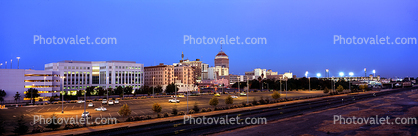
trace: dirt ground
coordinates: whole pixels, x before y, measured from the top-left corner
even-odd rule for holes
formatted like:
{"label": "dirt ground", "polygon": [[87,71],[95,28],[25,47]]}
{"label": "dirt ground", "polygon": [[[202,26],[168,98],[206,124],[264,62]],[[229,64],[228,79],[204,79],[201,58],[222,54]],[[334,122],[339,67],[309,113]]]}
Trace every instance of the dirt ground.
{"label": "dirt ground", "polygon": [[[238,135],[299,135],[309,136],[314,135],[333,135],[356,136],[382,135],[411,136],[418,136],[418,125],[412,119],[409,124],[396,124],[395,118],[409,117],[417,119],[418,117],[418,90],[410,90],[383,97],[379,97],[336,108],[315,112],[307,113],[302,115],[270,122],[264,125],[258,125],[242,128],[235,130],[219,133],[214,135],[226,135],[224,136]],[[387,121],[391,124],[347,124],[338,122],[334,124],[334,115],[340,115],[343,117],[352,117],[352,116],[365,118],[379,116],[377,117],[391,118]]]}

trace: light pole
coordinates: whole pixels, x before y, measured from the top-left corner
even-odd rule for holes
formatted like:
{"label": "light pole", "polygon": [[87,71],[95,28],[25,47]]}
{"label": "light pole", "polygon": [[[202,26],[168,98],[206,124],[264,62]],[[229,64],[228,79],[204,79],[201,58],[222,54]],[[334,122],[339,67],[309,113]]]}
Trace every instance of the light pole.
{"label": "light pole", "polygon": [[365,68],[364,67],[365,77],[367,77],[367,69]]}
{"label": "light pole", "polygon": [[376,71],[374,69],[373,71],[374,77],[377,77],[375,75]]}
{"label": "light pole", "polygon": [[124,87],[122,91],[122,100],[124,100],[124,91],[126,87],[126,83],[124,83]]}
{"label": "light pole", "polygon": [[0,70],[1,68],[3,64],[4,63],[0,63]]}
{"label": "light pole", "polygon": [[[59,78],[63,79],[62,80],[62,92],[64,92],[64,82],[65,76],[63,76]],[[64,113],[63,102],[64,104],[63,100],[62,101],[62,113]],[[62,93],[62,99],[63,99],[64,99],[64,95]],[[45,79],[46,77],[43,78]],[[44,80],[44,81],[45,81],[45,80]]]}
{"label": "light pole", "polygon": [[326,69],[326,75],[328,79],[329,77],[329,69]]}
{"label": "light pole", "polygon": [[311,90],[310,81],[310,77],[308,77],[309,83],[309,93]]}
{"label": "light pole", "polygon": [[281,95],[282,85],[281,81],[282,79],[281,78],[283,77],[280,77],[280,92],[279,92]]}
{"label": "light pole", "polygon": [[[85,89],[84,91],[84,110],[83,114],[86,113],[86,100],[87,102],[86,97],[86,93],[87,93]],[[83,119],[84,117],[84,120],[86,120],[86,116],[88,115],[84,115]],[[84,123],[84,127],[86,127],[86,123]]]}
{"label": "light pole", "polygon": [[[105,100],[109,101],[108,95],[109,93],[109,88],[108,90],[109,87],[106,88],[107,94],[107,99]],[[108,84],[109,82],[109,77],[108,76],[106,77],[107,79],[106,83]],[[106,102],[107,104],[109,103],[107,102]]]}
{"label": "light pole", "polygon": [[13,69],[12,66],[12,58],[11,61],[11,69]]}
{"label": "light pole", "polygon": [[176,82],[177,77],[177,76],[173,78],[175,78],[174,82],[175,94],[174,98],[175,96],[175,106],[177,102],[177,91],[176,87],[177,89]]}
{"label": "light pole", "polygon": [[[35,89],[32,89],[31,92],[31,101],[32,105],[34,105],[33,98],[33,90]],[[34,88],[35,88],[33,83],[32,86]]]}
{"label": "light pole", "polygon": [[353,72],[350,72],[349,74],[350,76],[348,82],[349,80],[349,91],[351,91],[351,87],[350,80],[353,75]]}
{"label": "light pole", "polygon": [[45,90],[46,86],[45,88],[46,85],[45,84],[46,76],[44,76],[44,92],[45,94]]}
{"label": "light pole", "polygon": [[189,77],[188,76],[188,72],[189,72],[187,69],[186,78],[186,82],[187,80],[186,86],[187,84],[186,89],[186,97],[187,105],[187,109],[185,114],[186,116],[188,111],[189,112],[188,108],[189,110],[188,101],[188,85],[189,87],[188,81]]}
{"label": "light pole", "polygon": [[5,69],[7,69],[7,61],[5,61]]}
{"label": "light pole", "polygon": [[285,98],[287,99],[287,84],[288,78],[286,76],[286,94]]}
{"label": "light pole", "polygon": [[249,97],[248,99],[249,92],[248,94],[249,90],[249,86],[248,79],[248,75],[247,77],[247,95],[246,93],[247,99],[247,105],[249,102]]}
{"label": "light pole", "polygon": [[18,61],[18,70],[19,68],[19,63],[20,57],[17,57]]}
{"label": "light pole", "polygon": [[239,94],[240,92],[240,85],[239,87],[240,79],[239,81],[240,77],[238,76],[237,75],[238,82],[237,80],[238,90]]}
{"label": "light pole", "polygon": [[155,97],[154,88],[155,88],[154,83],[155,77],[153,75],[153,97]]}

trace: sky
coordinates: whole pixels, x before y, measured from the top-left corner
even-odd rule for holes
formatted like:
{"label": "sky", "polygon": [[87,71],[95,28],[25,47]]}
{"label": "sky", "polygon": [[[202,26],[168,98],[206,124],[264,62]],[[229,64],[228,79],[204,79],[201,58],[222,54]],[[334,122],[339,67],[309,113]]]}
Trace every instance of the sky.
{"label": "sky", "polygon": [[[13,68],[17,68],[17,57],[21,57],[19,64],[21,69],[33,69],[44,70],[44,64],[67,60],[90,61],[105,61],[112,60],[135,61],[146,66],[158,65],[160,63],[171,64],[180,61],[182,51],[187,59],[193,60],[198,59],[210,65],[214,66],[214,57],[221,49],[221,44],[184,44],[184,35],[190,35],[195,38],[202,37],[234,37],[239,36],[241,40],[247,37],[261,37],[266,39],[267,44],[223,44],[223,50],[230,58],[230,74],[243,74],[256,68],[270,69],[282,73],[290,71],[299,77],[304,76],[305,72],[309,70],[309,76],[316,76],[316,72],[324,75],[325,69],[330,69],[330,76],[338,76],[338,72],[353,72],[355,76],[364,76],[363,68],[367,68],[367,74],[372,74],[371,70],[376,69],[376,75],[389,78],[400,77],[418,77],[417,49],[418,43],[404,44],[338,44],[334,44],[334,35],[340,35],[344,37],[389,37],[392,43],[396,37],[413,37],[418,38],[418,1],[408,0],[371,0],[367,1],[361,0],[340,1],[326,0],[306,0],[292,1],[270,0],[232,0],[222,1],[214,0],[202,1],[164,0],[160,1],[120,0],[116,1],[96,0],[87,1],[79,0],[48,1],[44,0],[25,0],[17,1],[1,0],[0,5],[0,64],[7,62],[10,69],[10,59],[13,59]],[[117,37],[117,44],[41,44],[34,42],[35,35],[46,37],[93,37]]]}

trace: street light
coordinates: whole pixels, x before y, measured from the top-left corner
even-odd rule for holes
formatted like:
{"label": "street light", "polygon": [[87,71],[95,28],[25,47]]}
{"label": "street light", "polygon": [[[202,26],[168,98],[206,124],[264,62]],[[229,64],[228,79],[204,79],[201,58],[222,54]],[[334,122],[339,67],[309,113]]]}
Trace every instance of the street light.
{"label": "street light", "polygon": [[322,76],[321,75],[320,73],[315,74],[317,75],[318,79]]}
{"label": "street light", "polygon": [[349,82],[349,89],[351,92],[351,87],[350,80],[353,75],[354,75],[353,72],[350,72],[349,75],[350,75]]}
{"label": "street light", "polygon": [[307,70],[305,73],[305,77],[307,78],[308,72]]}
{"label": "street light", "polygon": [[153,75],[153,97],[155,97],[154,89],[155,87],[154,88],[154,83],[155,77]]}
{"label": "street light", "polygon": [[17,57],[18,61],[18,70],[19,68],[19,63],[20,57]]}
{"label": "street light", "polygon": [[0,63],[0,70],[1,68],[3,64],[4,63]]}
{"label": "street light", "polygon": [[248,79],[248,75],[247,77],[247,95],[246,93],[247,99],[247,105],[249,102],[249,97],[248,99],[249,92],[248,94],[249,90],[249,85],[248,81],[249,83]]}
{"label": "street light", "polygon": [[[106,88],[107,94],[107,99],[105,100],[109,101],[108,95],[109,91],[109,89],[108,88],[110,87],[108,87]],[[107,79],[106,83],[109,84],[109,77],[108,76],[106,77]],[[107,103],[109,106],[108,102]]]}
{"label": "street light", "polygon": [[366,78],[367,76],[367,72],[366,74],[367,70],[368,69],[364,68],[365,76]]}
{"label": "street light", "polygon": [[5,69],[7,69],[7,61],[5,61]]}
{"label": "street light", "polygon": [[329,69],[326,69],[326,75],[328,79],[329,77]]}
{"label": "street light", "polygon": [[309,83],[309,93],[311,91],[310,84],[310,77],[308,77]]}
{"label": "street light", "polygon": [[[34,105],[33,98],[33,90],[35,89],[32,89],[31,92],[31,101],[32,105]],[[35,84],[32,84],[32,88],[35,88],[34,85]]]}
{"label": "street light", "polygon": [[345,73],[341,72],[338,74],[342,77],[345,75],[343,74]]}
{"label": "street light", "polygon": [[13,69],[12,66],[12,58],[11,61],[11,69]]}
{"label": "street light", "polygon": [[373,69],[374,78],[375,76],[376,71],[374,70]]}

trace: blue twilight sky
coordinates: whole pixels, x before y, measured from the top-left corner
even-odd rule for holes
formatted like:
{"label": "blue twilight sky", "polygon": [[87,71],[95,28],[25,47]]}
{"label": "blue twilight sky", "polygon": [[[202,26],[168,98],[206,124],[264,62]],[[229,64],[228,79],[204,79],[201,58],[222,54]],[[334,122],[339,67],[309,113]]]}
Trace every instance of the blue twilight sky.
{"label": "blue twilight sky", "polygon": [[[330,76],[338,76],[338,72],[354,72],[355,76],[364,76],[363,68],[367,68],[370,75],[372,69],[376,69],[377,75],[384,77],[391,77],[418,76],[418,68],[417,57],[418,44],[400,45],[373,45],[369,44],[355,45],[333,44],[333,35],[341,35],[345,37],[373,37],[377,35],[383,37],[389,36],[393,42],[396,37],[418,37],[418,1],[410,0],[394,0],[390,1],[376,0],[348,0],[344,1],[326,0],[308,0],[288,1],[268,0],[186,1],[179,0],[157,1],[128,1],[122,0],[112,1],[94,0],[90,1],[80,0],[49,1],[39,0],[0,0],[0,63],[8,62],[10,68],[10,59],[13,59],[13,68],[17,67],[17,57],[21,57],[20,68],[26,68],[43,69],[43,64],[65,60],[97,61],[110,60],[118,60],[135,61],[148,66],[160,63],[170,64],[180,61],[182,51],[186,58],[194,60],[198,58],[213,67],[215,55],[220,51],[220,44],[183,44],[183,35],[190,35],[197,37],[234,37],[239,36],[241,40],[247,37],[263,37],[267,38],[267,44],[243,45],[223,45],[223,49],[230,59],[230,73],[237,74],[242,74],[255,68],[271,69],[280,73],[291,71],[299,77],[304,75],[305,71],[309,71],[311,76],[315,76],[319,72],[323,74],[326,68],[330,69]],[[86,36],[93,37],[117,37],[117,44],[95,45],[78,45],[64,44],[60,45],[34,44],[34,35],[64,37]]]}

